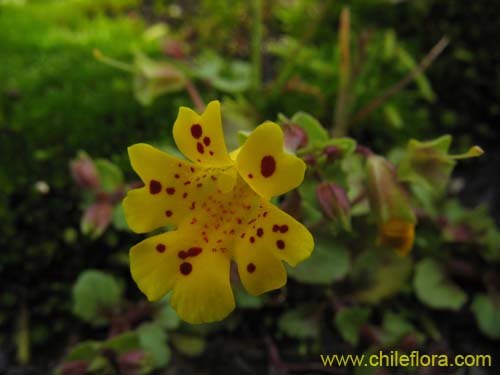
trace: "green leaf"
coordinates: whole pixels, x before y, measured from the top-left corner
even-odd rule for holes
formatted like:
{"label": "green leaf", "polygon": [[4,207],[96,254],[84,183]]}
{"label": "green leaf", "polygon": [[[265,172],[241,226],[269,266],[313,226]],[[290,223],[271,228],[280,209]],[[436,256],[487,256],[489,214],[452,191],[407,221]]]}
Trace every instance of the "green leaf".
{"label": "green leaf", "polygon": [[458,310],[465,303],[467,298],[465,293],[456,285],[447,278],[439,264],[430,258],[422,259],[417,265],[414,280],[414,287],[418,298],[427,305],[436,309],[445,309]]}
{"label": "green leaf", "polygon": [[155,322],[159,324],[163,328],[169,330],[175,329],[179,327],[181,321],[179,317],[175,311],[170,305],[167,300],[167,303],[161,303],[158,313],[155,318]]}
{"label": "green leaf", "polygon": [[359,338],[359,333],[362,326],[367,322],[370,317],[371,313],[371,309],[368,307],[351,307],[347,308],[344,308],[337,313],[334,320],[336,326],[339,331],[344,339],[352,345],[355,346],[358,344]]}
{"label": "green leaf", "polygon": [[279,327],[287,336],[298,339],[311,338],[316,338],[319,334],[319,328],[318,321],[310,316],[310,309],[302,307],[285,312],[280,318],[278,322]]}
{"label": "green leaf", "polygon": [[155,323],[143,323],[137,330],[138,335],[141,348],[152,355],[154,367],[163,367],[169,363],[171,356],[171,352],[167,342],[167,335],[160,325]]}
{"label": "green leaf", "polygon": [[353,271],[357,278],[361,278],[370,277],[366,280],[367,287],[354,294],[354,298],[359,301],[364,303],[377,304],[382,300],[400,292],[406,281],[411,276],[412,264],[411,259],[394,254],[392,251],[374,251],[374,249],[369,249],[357,259]]}
{"label": "green leaf", "polygon": [[164,61],[157,61],[140,52],[136,52],[134,64],[138,72],[134,77],[134,93],[136,98],[142,105],[147,106],[151,104],[155,99],[161,95],[180,91],[184,89],[186,84],[186,78],[184,74],[179,68],[174,65]]}
{"label": "green leaf", "polygon": [[173,344],[178,351],[187,356],[192,357],[201,355],[204,351],[206,346],[206,342],[204,338],[199,336],[190,335],[178,333],[174,333],[171,338]]}
{"label": "green leaf", "polygon": [[344,245],[336,241],[332,237],[322,236],[315,236],[315,247],[310,258],[300,264],[294,268],[289,267],[289,275],[293,278],[301,282],[311,284],[329,284],[345,277],[349,270],[350,264],[350,260],[348,252]]}
{"label": "green leaf", "polygon": [[342,137],[340,138],[332,138],[326,141],[321,144],[321,147],[335,146],[339,151],[342,156],[343,157],[347,156],[353,153],[356,149],[357,143],[354,139],[346,137]]}
{"label": "green leaf", "polygon": [[490,296],[483,294],[479,294],[474,299],[471,308],[476,318],[477,323],[482,333],[492,339],[500,339],[500,299],[495,300]]}
{"label": "green leaf", "polygon": [[113,349],[116,353],[121,354],[125,353],[131,350],[138,349],[140,345],[138,334],[135,332],[126,332],[116,336],[115,336],[107,340],[103,345],[106,348]]}
{"label": "green leaf", "polygon": [[[435,100],[435,95],[429,82],[424,74],[420,73],[415,77],[415,81],[422,97],[431,102]],[[397,51],[397,56],[401,64],[410,71],[416,68],[417,64],[411,55],[400,46],[398,46]]]}
{"label": "green leaf", "polygon": [[[382,327],[383,331],[381,338],[385,346],[391,346],[396,345],[405,337],[409,334],[413,333],[417,334],[415,327],[401,314],[397,314],[393,312],[389,311],[384,314]],[[417,338],[422,340],[424,339],[423,335],[419,334]]]}
{"label": "green leaf", "polygon": [[249,63],[237,60],[229,61],[225,59],[213,52],[207,52],[197,59],[195,70],[193,68],[193,74],[198,78],[209,81],[216,89],[229,93],[235,94],[243,92],[249,89],[251,80],[251,67]]}
{"label": "green leaf", "polygon": [[115,229],[125,231],[129,231],[129,227],[126,221],[123,206],[122,204],[117,204],[119,205],[114,206],[113,211],[112,222]]}
{"label": "green leaf", "polygon": [[73,287],[73,312],[79,317],[93,325],[103,325],[107,321],[102,314],[118,307],[121,301],[122,295],[122,289],[113,277],[97,270],[88,270],[81,273],[77,281]]}
{"label": "green leaf", "polygon": [[322,144],[329,139],[328,133],[324,127],[320,124],[318,120],[309,114],[305,112],[297,112],[292,116],[291,122],[300,126],[306,133],[308,137],[308,146],[314,146],[318,144]]}
{"label": "green leaf", "polygon": [[94,341],[85,341],[78,344],[73,348],[71,350],[67,356],[65,357],[65,361],[82,360],[90,361],[99,355],[102,345],[100,342]]}
{"label": "green leaf", "polygon": [[254,296],[247,293],[244,289],[241,284],[236,284],[238,285],[233,286],[233,290],[236,301],[236,305],[240,308],[247,309],[259,309],[263,304],[263,298],[260,296]]}
{"label": "green leaf", "polygon": [[121,170],[113,163],[106,159],[95,159],[94,164],[98,172],[100,178],[101,184],[102,189],[106,192],[111,193],[115,191],[119,186],[123,184],[123,175]]}

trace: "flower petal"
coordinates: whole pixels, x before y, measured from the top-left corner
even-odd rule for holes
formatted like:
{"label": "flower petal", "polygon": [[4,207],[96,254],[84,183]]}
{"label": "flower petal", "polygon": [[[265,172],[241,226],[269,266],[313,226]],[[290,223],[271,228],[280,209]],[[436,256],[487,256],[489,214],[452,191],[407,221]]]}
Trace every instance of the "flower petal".
{"label": "flower petal", "polygon": [[303,181],[306,165],[301,159],[293,155],[283,152],[283,133],[281,129],[277,124],[270,122],[267,122],[257,127],[250,135],[237,154],[236,159],[236,166],[241,176],[258,194],[267,199],[271,197],[283,194],[296,187]]}
{"label": "flower petal", "polygon": [[172,306],[183,320],[193,324],[214,322],[222,319],[229,315],[235,306],[234,298],[230,282],[230,260],[227,254],[219,252],[213,252],[204,247],[202,251],[195,259],[189,258],[179,266],[183,273],[181,278],[176,283],[170,302]]}
{"label": "flower petal", "polygon": [[174,124],[173,131],[174,139],[180,151],[187,157],[197,164],[202,164],[206,166],[227,166],[232,164],[225,145],[221,122],[220,103],[217,101],[213,101],[208,104],[205,111],[201,116],[187,107],[182,107],[179,109],[178,116]]}
{"label": "flower petal", "polygon": [[189,231],[175,230],[151,237],[134,246],[130,252],[130,262],[132,276],[141,291],[152,301],[158,300],[169,291],[173,289],[171,304],[183,320],[192,323],[205,323],[222,319],[234,309],[235,304],[229,277],[229,271],[230,261],[228,255],[221,252],[213,252],[194,239]]}
{"label": "flower petal", "polygon": [[222,171],[218,169],[207,169],[170,156],[165,153],[146,144],[135,144],[128,149],[132,167],[138,173],[145,185],[143,188],[130,190],[123,202],[125,216],[130,227],[135,232],[142,233],[150,231],[162,226],[171,225],[179,226],[182,221],[187,219],[188,214],[195,210],[208,195],[216,191],[221,183],[226,190],[230,184],[231,175],[224,175],[222,183],[217,180]]}
{"label": "flower petal", "polygon": [[172,288],[176,280],[179,276],[179,271],[180,261],[177,256],[180,246],[180,231],[172,231],[151,237],[139,243],[131,248],[130,253],[130,265],[132,277],[137,284],[140,290],[147,296],[148,300],[153,301],[158,300]]}
{"label": "flower petal", "polygon": [[286,282],[286,273],[282,264],[282,260],[293,266],[309,257],[314,247],[314,241],[310,232],[299,222],[275,206],[259,197],[253,192],[254,200],[258,202],[258,208],[249,212],[245,218],[247,224],[244,230],[241,230],[234,247],[234,258],[237,264],[240,277],[245,288],[254,295],[282,287]]}

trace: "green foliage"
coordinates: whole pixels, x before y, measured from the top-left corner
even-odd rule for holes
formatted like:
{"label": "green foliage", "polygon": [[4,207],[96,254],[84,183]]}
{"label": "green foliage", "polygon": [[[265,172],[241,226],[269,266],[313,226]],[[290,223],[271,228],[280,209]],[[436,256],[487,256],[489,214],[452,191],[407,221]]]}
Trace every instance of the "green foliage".
{"label": "green foliage", "polygon": [[[478,147],[460,155],[449,155],[451,136],[436,137],[443,132],[453,134],[454,146],[464,150],[473,143],[471,138],[495,139],[488,123],[498,112],[498,105],[489,103],[483,90],[496,88],[493,71],[487,83],[479,78],[487,55],[478,43],[454,37],[449,54],[443,54],[426,72],[417,74],[410,84],[371,108],[394,84],[416,69],[427,50],[441,35],[419,32],[428,12],[461,10],[460,6],[429,0],[395,5],[383,0],[355,2],[351,6],[348,75],[341,69],[340,57],[346,58],[336,27],[342,3],[301,0],[266,2],[262,8],[263,26],[262,61],[252,62],[250,43],[255,20],[249,2],[225,0],[190,2],[120,0],[0,1],[0,159],[7,161],[0,169],[0,200],[2,293],[0,297],[0,357],[23,357],[44,372],[66,352],[58,372],[66,365],[85,366],[85,372],[146,374],[155,369],[188,373],[210,369],[218,373],[266,373],[268,357],[288,371],[318,361],[317,354],[334,346],[338,352],[374,353],[380,349],[417,347],[426,353],[443,344],[453,353],[466,353],[472,346],[483,352],[493,351],[499,341],[498,272],[500,232],[484,206],[470,209],[446,194],[458,192],[462,180],[467,187],[471,178],[453,179],[456,160],[480,154]],[[130,235],[119,200],[137,179],[129,167],[125,147],[143,140],[179,156],[169,135],[179,105],[193,106],[193,89],[205,100],[221,99],[225,132],[244,142],[248,131],[265,120],[278,118],[280,125],[297,125],[307,136],[308,144],[294,151],[308,163],[305,180],[298,190],[274,201],[312,230],[316,244],[311,258],[289,270],[289,284],[280,291],[256,297],[248,295],[232,273],[237,310],[219,324],[191,326],[181,322],[167,299],[153,304],[140,295],[129,274],[127,249],[138,239]],[[367,174],[367,159],[383,158],[384,173],[376,173],[380,202],[401,201],[407,217],[418,216],[412,253],[403,258],[380,246],[381,227],[366,199],[372,191]],[[83,191],[71,178],[67,163],[83,148],[95,159],[103,191]],[[340,224],[319,188],[333,183],[346,196],[345,221]],[[102,222],[86,221],[81,234],[76,228],[91,206],[103,202],[108,205],[97,216]],[[343,94],[346,131],[337,133],[336,105]],[[480,4],[461,9],[478,23]],[[466,189],[460,196],[474,203],[476,196]],[[226,137],[229,149],[239,147],[235,138]],[[455,324],[459,324],[465,338],[458,341]],[[262,70],[262,82],[254,83],[256,70]],[[70,349],[63,347],[75,337],[80,341]],[[455,73],[455,80],[445,80],[447,69]],[[460,21],[445,33],[455,36]],[[467,39],[478,31],[467,29]],[[104,214],[109,207],[111,226]],[[18,311],[29,311],[22,320]],[[354,373],[375,369],[357,368]],[[23,337],[15,344],[10,337]]]}
{"label": "green foliage", "polygon": [[349,255],[347,250],[341,243],[332,241],[331,238],[315,236],[315,245],[313,253],[311,257],[294,268],[289,268],[288,271],[291,277],[303,283],[313,284],[326,285],[339,280],[346,276],[347,272],[349,271],[350,261]]}
{"label": "green foliage", "polygon": [[415,291],[419,299],[428,306],[438,309],[447,309],[456,310],[460,309],[467,299],[466,295],[459,287],[449,280],[437,262],[429,258],[421,260],[417,265],[415,273],[414,282]]}
{"label": "green foliage", "polygon": [[500,339],[500,305],[498,300],[498,296],[494,297],[483,294],[478,294],[474,299],[471,308],[475,315],[480,329],[485,335],[493,339]]}
{"label": "green foliage", "polygon": [[340,332],[343,338],[352,345],[355,346],[358,344],[359,336],[359,332],[363,324],[367,322],[370,316],[371,312],[370,308],[364,307],[354,307],[350,308],[344,308],[339,311],[335,316],[335,320],[334,321],[337,328]]}
{"label": "green foliage", "polygon": [[278,323],[281,330],[290,337],[299,339],[312,338],[318,337],[319,331],[318,323],[313,315],[312,317],[310,310],[306,308],[297,308],[286,312],[281,316]]}
{"label": "green foliage", "polygon": [[169,362],[171,355],[170,349],[167,345],[167,337],[165,333],[158,324],[152,323],[145,323],[139,327],[137,331],[141,348],[151,353],[152,355],[154,367],[163,367]]}
{"label": "green foliage", "polygon": [[93,325],[103,325],[107,321],[103,318],[104,312],[110,312],[118,307],[121,300],[122,289],[115,279],[111,276],[102,272],[95,270],[87,270],[81,274],[73,288],[73,312],[82,319]]}

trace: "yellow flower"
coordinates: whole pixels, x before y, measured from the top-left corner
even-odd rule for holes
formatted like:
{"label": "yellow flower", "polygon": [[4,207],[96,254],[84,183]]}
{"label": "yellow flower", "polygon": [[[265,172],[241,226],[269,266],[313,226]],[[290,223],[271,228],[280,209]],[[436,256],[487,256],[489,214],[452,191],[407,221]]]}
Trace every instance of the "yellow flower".
{"label": "yellow flower", "polygon": [[390,219],[390,220],[382,224],[379,230],[379,237],[378,239],[379,245],[388,247],[394,249],[399,255],[406,256],[411,250],[413,246],[415,231],[415,224],[416,223],[400,219]]}
{"label": "yellow flower", "polygon": [[283,151],[283,135],[279,126],[268,121],[255,129],[240,149],[228,154],[223,138],[219,101],[211,101],[202,116],[182,106],[173,128],[174,139],[179,149],[191,162],[173,157],[145,144],[132,145],[128,150],[132,166],[146,186],[129,192],[123,203],[128,224],[133,231],[143,233],[168,225],[175,226],[174,230],[150,237],[136,245],[130,251],[131,274],[138,286],[151,301],[157,300],[172,289],[171,304],[181,318],[190,323],[211,322],[225,318],[236,306],[230,283],[230,266],[232,258],[236,263],[241,282],[250,294],[256,295],[282,287],[286,282],[287,275],[282,260],[293,266],[309,257],[314,245],[312,236],[303,225],[269,202],[269,198],[282,194],[296,187],[302,182],[306,166],[302,160]]}

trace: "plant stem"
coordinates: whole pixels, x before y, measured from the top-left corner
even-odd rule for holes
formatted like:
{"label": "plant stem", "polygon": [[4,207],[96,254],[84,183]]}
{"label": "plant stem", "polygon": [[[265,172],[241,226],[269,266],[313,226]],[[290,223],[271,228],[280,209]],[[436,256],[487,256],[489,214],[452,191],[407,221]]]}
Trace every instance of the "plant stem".
{"label": "plant stem", "polygon": [[17,354],[17,360],[20,365],[25,365],[29,363],[30,357],[30,349],[29,326],[29,317],[28,310],[25,304],[23,303],[18,319],[18,326],[16,334]]}
{"label": "plant stem", "polygon": [[186,85],[186,89],[190,97],[198,112],[201,113],[205,110],[205,104],[198,90],[191,80],[187,80]]}
{"label": "plant stem", "polygon": [[137,70],[133,65],[122,62],[103,55],[101,51],[97,49],[94,49],[93,52],[94,58],[99,61],[105,64],[126,72],[134,74],[137,73]]}
{"label": "plant stem", "polygon": [[433,48],[428,53],[413,70],[408,73],[408,75],[389,88],[380,96],[376,98],[356,113],[352,121],[352,124],[358,123],[383,104],[390,98],[402,90],[429,67],[434,60],[439,56],[449,43],[449,37],[443,36]]}
{"label": "plant stem", "polygon": [[255,93],[261,88],[262,76],[262,45],[263,31],[262,10],[263,0],[252,0],[252,11],[254,18],[253,26],[252,30],[251,47],[252,76],[252,88]]}
{"label": "plant stem", "polygon": [[347,131],[348,123],[347,119],[349,103],[350,69],[350,12],[349,8],[344,7],[340,15],[339,32],[340,58],[339,81],[339,87],[335,109],[334,118],[334,126],[332,130],[332,136],[337,137],[341,137],[345,135]]}

